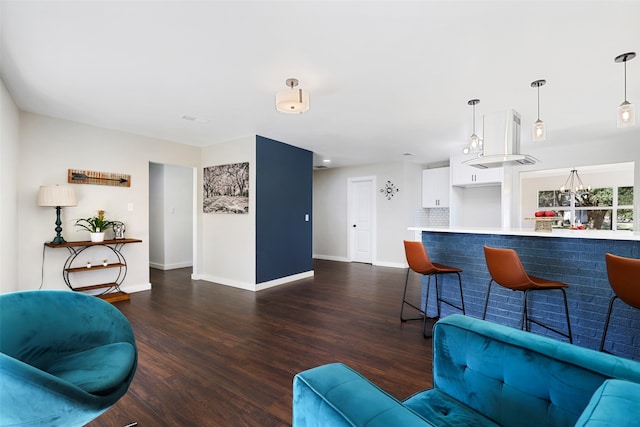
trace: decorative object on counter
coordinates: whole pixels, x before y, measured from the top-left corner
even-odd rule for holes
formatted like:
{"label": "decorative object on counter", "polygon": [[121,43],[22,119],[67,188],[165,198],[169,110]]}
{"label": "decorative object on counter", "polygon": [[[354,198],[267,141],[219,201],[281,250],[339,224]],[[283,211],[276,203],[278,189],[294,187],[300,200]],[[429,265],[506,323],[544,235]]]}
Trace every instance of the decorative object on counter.
{"label": "decorative object on counter", "polygon": [[544,141],[546,138],[546,131],[544,123],[540,118],[540,87],[546,84],[546,80],[542,79],[535,81],[531,83],[531,87],[537,88],[537,120],[534,122],[532,130],[532,137],[533,141],[538,142]]}
{"label": "decorative object on counter", "polygon": [[300,114],[309,110],[310,106],[309,97],[309,93],[299,88],[293,89],[299,85],[298,79],[290,78],[285,81],[286,86],[290,88],[289,90],[278,92],[276,95],[276,108],[279,112],[291,114]]}
{"label": "decorative object on counter", "polygon": [[[551,216],[553,215],[548,216],[544,215],[548,212],[540,211],[536,212],[534,217],[527,217],[523,219],[527,220],[531,220],[535,221],[534,226],[534,231],[539,232],[551,232],[553,227],[554,223],[558,221],[562,221],[562,217]],[[547,211],[555,214],[553,211]],[[538,214],[542,213],[542,215]]]}
{"label": "decorative object on counter", "polygon": [[92,266],[91,262],[89,261],[87,261],[86,268],[91,268]]}
{"label": "decorative object on counter", "polygon": [[387,181],[387,182],[384,187],[379,190],[387,199],[387,200],[391,200],[391,199],[395,194],[395,193],[399,192],[399,189],[395,187],[396,186],[390,182],[392,181]]}
{"label": "decorative object on counter", "polygon": [[61,211],[61,207],[73,206],[77,206],[77,200],[73,189],[69,186],[62,186],[57,185],[53,186],[41,186],[38,195],[38,205],[46,207],[56,207],[56,217],[55,226],[56,235],[51,243],[54,244],[59,244],[66,243],[61,233],[62,231],[61,223],[62,224],[60,216]]}
{"label": "decorative object on counter", "polygon": [[126,174],[83,170],[68,169],[68,182],[76,184],[88,184],[112,186],[129,187],[131,186],[131,176]]}
{"label": "decorative object on counter", "polygon": [[125,234],[126,228],[123,222],[118,221],[114,221],[112,228],[114,232],[114,239],[118,240],[120,239],[124,239],[125,237],[124,232]]}
{"label": "decorative object on counter", "polygon": [[205,167],[203,173],[203,213],[209,213],[242,214],[248,214],[249,210],[249,162],[238,163]]}
{"label": "decorative object on counter", "polygon": [[93,217],[82,219],[77,219],[75,225],[84,229],[90,232],[90,238],[92,242],[100,242],[104,241],[104,235],[105,231],[113,227],[115,223],[114,221],[111,221],[104,218],[104,210],[99,210],[98,215]]}
{"label": "decorative object on counter", "polygon": [[475,106],[481,101],[478,99],[473,99],[468,101],[468,105],[471,105],[473,109],[472,117],[473,117],[472,121],[472,125],[473,131],[470,137],[469,141],[469,145],[463,149],[463,154],[477,153],[482,154],[483,143],[482,139],[479,138],[476,133],[475,122]]}
{"label": "decorative object on counter", "polygon": [[108,259],[104,258],[102,262],[103,266],[107,266],[108,264]]}
{"label": "decorative object on counter", "polygon": [[632,104],[627,101],[626,90],[626,62],[636,57],[636,52],[627,52],[619,55],[614,59],[616,63],[624,62],[624,100],[618,108],[617,117],[617,127],[620,128],[635,126],[635,113],[634,104]]}

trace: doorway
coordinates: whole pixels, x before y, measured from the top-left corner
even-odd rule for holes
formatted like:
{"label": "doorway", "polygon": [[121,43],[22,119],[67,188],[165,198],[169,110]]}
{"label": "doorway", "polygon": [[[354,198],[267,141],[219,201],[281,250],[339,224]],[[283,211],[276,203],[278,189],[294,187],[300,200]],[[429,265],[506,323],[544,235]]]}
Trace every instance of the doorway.
{"label": "doorway", "polygon": [[196,175],[196,168],[174,165],[149,162],[149,259],[150,267],[162,270],[167,270],[190,267],[195,270],[195,213],[196,195],[195,191]]}
{"label": "doorway", "polygon": [[367,177],[356,177],[348,179],[347,204],[348,202],[348,224],[349,260],[352,262],[357,262],[373,264],[376,245],[376,200],[375,196],[376,180],[375,176]]}

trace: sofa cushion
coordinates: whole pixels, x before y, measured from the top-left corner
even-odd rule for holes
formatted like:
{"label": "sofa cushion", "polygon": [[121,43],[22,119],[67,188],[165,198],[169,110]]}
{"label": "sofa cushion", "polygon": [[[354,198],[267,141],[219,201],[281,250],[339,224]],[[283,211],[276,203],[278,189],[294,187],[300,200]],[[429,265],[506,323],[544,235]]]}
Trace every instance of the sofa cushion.
{"label": "sofa cushion", "polygon": [[433,338],[434,352],[433,384],[435,388],[481,413],[500,425],[521,427],[546,425],[561,426],[573,426],[597,389],[606,379],[615,378],[640,382],[640,365],[636,362],[597,352],[550,338],[461,315],[455,314],[442,319],[435,325]]}
{"label": "sofa cushion", "polygon": [[594,394],[590,402],[576,423],[576,427],[587,427],[626,426],[637,425],[640,419],[640,384],[619,380],[606,380],[598,389]]}
{"label": "sofa cushion", "polygon": [[431,427],[432,425],[394,398],[345,365],[337,363],[320,366],[300,373],[294,377],[293,392],[293,412],[292,423],[293,427],[355,426],[378,427],[400,426],[407,427]]}
{"label": "sofa cushion", "polygon": [[475,427],[497,427],[498,425],[478,412],[436,389],[432,389],[417,393],[407,399],[403,402],[405,406],[411,409],[433,424],[438,426],[447,427],[456,427],[460,426]]}
{"label": "sofa cushion", "polygon": [[87,392],[99,395],[109,393],[115,387],[121,385],[132,371],[135,361],[135,349],[129,342],[120,342],[101,346],[64,357],[53,362],[43,370],[55,376],[73,384]]}

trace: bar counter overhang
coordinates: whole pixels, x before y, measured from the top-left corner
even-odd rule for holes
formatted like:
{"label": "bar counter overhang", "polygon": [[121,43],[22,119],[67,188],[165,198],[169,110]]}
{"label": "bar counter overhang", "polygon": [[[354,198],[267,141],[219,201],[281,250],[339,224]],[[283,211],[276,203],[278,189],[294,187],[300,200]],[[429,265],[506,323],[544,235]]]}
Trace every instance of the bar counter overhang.
{"label": "bar counter overhang", "polygon": [[[567,292],[574,344],[591,349],[598,349],[603,330],[609,300],[613,294],[608,281],[605,258],[606,253],[633,258],[640,258],[640,235],[627,231],[570,230],[556,229],[550,232],[541,232],[527,229],[474,228],[454,227],[410,227],[416,234],[416,240],[422,240],[432,261],[463,269],[462,278],[467,315],[481,319],[489,278],[482,246],[511,248],[517,251],[528,274],[568,283],[570,287]],[[636,310],[617,299],[607,335],[606,349],[620,356],[640,360],[640,310]],[[518,328],[522,294],[499,287],[493,287],[487,315],[488,320]],[[529,307],[533,316],[543,319],[561,330],[565,328],[562,302],[560,292],[532,293],[529,298]],[[450,278],[443,277],[441,290],[446,297],[456,300],[456,287]],[[530,331],[559,339],[562,338],[532,324]],[[434,315],[436,311],[434,294],[435,290],[432,285],[428,315]],[[442,317],[458,311],[446,305],[442,305]],[[423,302],[426,285],[426,278],[423,282]]]}

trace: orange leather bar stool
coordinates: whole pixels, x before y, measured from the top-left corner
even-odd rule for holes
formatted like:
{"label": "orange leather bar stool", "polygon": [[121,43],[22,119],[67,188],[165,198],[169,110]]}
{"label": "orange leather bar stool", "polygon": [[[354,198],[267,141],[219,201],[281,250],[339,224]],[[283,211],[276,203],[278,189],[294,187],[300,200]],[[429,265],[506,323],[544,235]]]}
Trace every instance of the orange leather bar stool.
{"label": "orange leather bar stool", "polygon": [[[534,323],[544,328],[567,338],[572,344],[572,336],[565,288],[569,288],[567,284],[560,282],[553,281],[534,276],[530,276],[526,273],[518,255],[515,250],[504,248],[492,248],[484,245],[484,250],[487,267],[491,277],[487,292],[483,314],[485,320],[492,283],[496,283],[508,289],[523,292],[523,298],[520,325],[520,330],[525,326],[527,331],[530,331],[530,323]],[[565,333],[530,317],[528,309],[527,298],[530,291],[548,291],[551,290],[560,290],[563,295],[567,329]]]}
{"label": "orange leather bar stool", "polygon": [[[421,242],[409,241],[404,240],[404,244],[406,257],[409,267],[407,270],[400,316],[401,321],[423,319],[423,336],[430,337],[426,332],[426,319],[436,319],[440,317],[440,306],[442,302],[461,311],[466,315],[462,290],[461,275],[460,277],[461,269],[431,262],[426,249]],[[419,274],[428,276],[427,286],[424,311],[420,308],[407,301],[406,296],[410,270]],[[461,305],[459,306],[442,298],[438,283],[438,275],[442,274],[456,274],[458,278]],[[428,306],[428,302],[431,276],[435,276],[437,317],[429,317],[426,312]],[[403,311],[406,304],[417,310],[423,315],[419,318],[407,319],[403,317]]]}
{"label": "orange leather bar stool", "polygon": [[600,345],[600,351],[604,351],[605,340],[614,302],[618,298],[627,304],[637,309],[640,309],[640,259],[628,258],[622,257],[607,253],[605,256],[609,283],[615,295],[610,300],[603,333]]}

